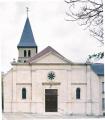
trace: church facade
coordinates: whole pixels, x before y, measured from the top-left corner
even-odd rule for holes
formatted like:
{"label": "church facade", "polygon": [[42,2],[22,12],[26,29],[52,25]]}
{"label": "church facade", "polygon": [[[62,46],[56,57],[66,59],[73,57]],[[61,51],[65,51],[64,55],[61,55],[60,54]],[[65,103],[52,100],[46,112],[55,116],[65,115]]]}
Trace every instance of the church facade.
{"label": "church facade", "polygon": [[3,80],[3,88],[4,108],[4,112],[20,112],[25,113],[48,114],[57,114],[80,115],[102,115],[105,110],[104,104],[105,106],[104,89],[104,65],[99,63],[95,64],[87,63],[74,63],[67,59],[51,47],[49,46],[45,48],[45,49],[38,53],[38,48],[34,39],[30,23],[28,16],[26,20],[26,21],[20,41],[17,47],[19,52],[18,56],[18,60],[12,62],[12,69],[5,74],[4,73]]}

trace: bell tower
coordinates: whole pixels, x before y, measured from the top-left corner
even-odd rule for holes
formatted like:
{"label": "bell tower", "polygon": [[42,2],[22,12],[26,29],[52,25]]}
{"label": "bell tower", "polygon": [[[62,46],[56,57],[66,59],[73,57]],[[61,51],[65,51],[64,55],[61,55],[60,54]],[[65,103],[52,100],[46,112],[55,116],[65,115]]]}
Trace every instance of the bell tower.
{"label": "bell tower", "polygon": [[36,54],[37,54],[37,47],[33,34],[30,23],[28,15],[28,7],[27,10],[27,16],[23,31],[21,36],[19,44],[17,46],[19,55],[18,53],[18,62],[21,63],[25,63],[28,59]]}

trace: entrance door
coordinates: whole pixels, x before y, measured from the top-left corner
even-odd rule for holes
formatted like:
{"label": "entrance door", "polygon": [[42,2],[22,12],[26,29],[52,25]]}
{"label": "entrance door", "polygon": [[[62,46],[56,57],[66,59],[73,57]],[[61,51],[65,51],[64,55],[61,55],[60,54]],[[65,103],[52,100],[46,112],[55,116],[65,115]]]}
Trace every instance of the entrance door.
{"label": "entrance door", "polygon": [[57,89],[46,89],[45,92],[45,112],[57,112]]}

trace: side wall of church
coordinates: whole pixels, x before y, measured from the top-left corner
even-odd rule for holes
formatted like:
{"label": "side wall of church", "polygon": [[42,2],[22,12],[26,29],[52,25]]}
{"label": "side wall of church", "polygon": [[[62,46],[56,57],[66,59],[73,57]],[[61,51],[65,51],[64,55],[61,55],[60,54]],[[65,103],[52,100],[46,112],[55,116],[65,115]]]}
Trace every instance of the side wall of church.
{"label": "side wall of church", "polygon": [[101,96],[102,92],[102,86],[100,86],[101,82],[102,82],[100,78],[92,71],[91,72],[91,85],[92,83],[91,88],[91,94],[92,102],[91,100],[92,104],[92,108],[91,111],[94,116],[94,114],[97,115],[101,115],[102,113],[101,114],[102,110],[101,102],[102,98]]}
{"label": "side wall of church", "polygon": [[[31,71],[30,66],[20,65],[16,65],[18,66],[14,66],[13,71],[14,78],[13,83],[13,97],[12,108],[12,112],[30,112],[31,100],[31,87],[32,89],[31,85],[32,87],[31,76]],[[26,93],[27,93],[26,99],[22,99],[22,89],[24,88],[26,89]]]}
{"label": "side wall of church", "polygon": [[7,112],[12,112],[12,103],[11,105],[13,94],[12,95],[13,87],[12,85],[13,83],[12,84],[13,78],[12,80],[13,76],[12,69],[3,77],[3,90],[4,104],[4,111]]}
{"label": "side wall of church", "polygon": [[[105,89],[105,81],[103,76],[101,76],[99,77],[100,81],[100,109],[102,116],[103,114],[105,110],[104,111],[104,106],[102,100],[105,99],[105,93],[104,95],[105,91],[104,93]],[[104,87],[103,85],[104,83]]]}
{"label": "side wall of church", "polygon": [[[68,88],[69,93],[68,95],[70,98],[69,102],[69,106],[71,106],[71,108],[69,108],[71,112],[71,114],[86,114],[86,109],[85,111],[86,107],[85,103],[86,101],[86,83],[87,85],[86,80],[86,67],[84,66],[77,65],[73,65],[71,70],[69,74],[68,72],[69,76],[69,81],[68,79],[69,83],[69,88],[68,86],[69,90]],[[76,89],[79,88],[80,88],[80,99],[77,99],[76,96]]]}
{"label": "side wall of church", "polygon": [[[69,111],[71,111],[71,114],[77,114],[94,115],[99,115],[101,114],[100,97],[100,84],[99,77],[92,71],[90,66],[88,65],[80,66],[82,65],[74,65],[73,67],[72,65],[71,75],[69,72],[69,84],[70,82],[69,86],[70,86],[68,91],[71,92],[67,95],[69,96],[69,94],[71,94],[71,98],[68,99],[71,99],[69,104],[70,107],[69,107]],[[80,88],[80,99],[76,99],[76,89],[79,88]],[[70,79],[71,77],[71,81]]]}

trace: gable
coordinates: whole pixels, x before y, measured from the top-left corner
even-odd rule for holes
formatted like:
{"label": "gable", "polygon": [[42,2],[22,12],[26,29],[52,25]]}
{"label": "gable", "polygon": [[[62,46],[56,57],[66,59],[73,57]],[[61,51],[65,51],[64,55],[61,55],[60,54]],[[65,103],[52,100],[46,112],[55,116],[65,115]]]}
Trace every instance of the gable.
{"label": "gable", "polygon": [[61,56],[56,55],[53,53],[49,53],[45,55],[34,61],[32,62],[35,63],[67,63],[67,61],[66,61],[61,58],[59,57]]}
{"label": "gable", "polygon": [[57,63],[64,64],[71,64],[72,62],[67,59],[60,54],[55,50],[49,46],[43,50],[39,53],[32,57],[26,62],[30,64],[33,63],[47,63],[45,64],[49,63],[47,64],[52,63],[53,63],[57,64],[55,63],[59,64]]}

